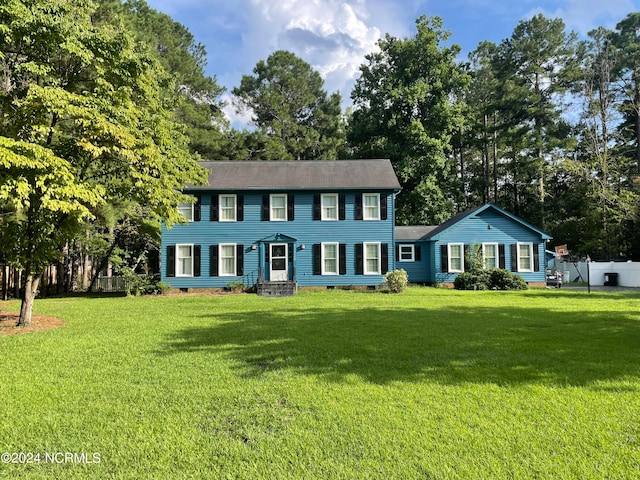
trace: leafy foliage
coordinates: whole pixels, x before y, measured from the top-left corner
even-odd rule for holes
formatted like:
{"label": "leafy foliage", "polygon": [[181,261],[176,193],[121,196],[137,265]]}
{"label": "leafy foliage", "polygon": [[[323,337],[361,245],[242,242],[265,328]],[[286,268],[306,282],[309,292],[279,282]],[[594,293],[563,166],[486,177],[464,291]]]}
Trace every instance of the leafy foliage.
{"label": "leafy foliage", "polygon": [[158,63],[140,50],[122,25],[96,24],[91,17],[96,11],[93,3],[80,0],[17,0],[0,6],[0,24],[4,33],[0,38],[1,61],[0,116],[0,204],[9,211],[8,228],[3,228],[0,249],[10,264],[23,269],[31,284],[25,297],[25,315],[31,311],[30,305],[37,290],[38,276],[44,267],[58,259],[65,241],[81,231],[83,222],[95,217],[93,211],[100,206],[124,198],[145,206],[150,217],[165,218],[168,223],[180,221],[175,206],[183,196],[179,190],[186,182],[198,183],[205,180],[204,172],[189,154],[186,138],[171,117],[170,79]]}
{"label": "leafy foliage", "polygon": [[460,290],[524,290],[528,288],[527,284],[521,276],[503,269],[497,268],[485,268],[481,245],[472,245],[466,256],[465,263],[468,269],[464,272],[457,275],[454,281],[454,288]]}
{"label": "leafy foliage", "polygon": [[398,269],[393,271],[387,272],[384,277],[384,282],[389,288],[392,293],[400,293],[405,290],[408,285],[408,279],[407,272],[403,269]]}
{"label": "leafy foliage", "polygon": [[460,290],[524,290],[528,288],[527,283],[518,275],[503,269],[495,268],[469,271],[458,274],[454,282],[454,288]]}
{"label": "leafy foliage", "polygon": [[413,38],[400,39],[388,35],[378,43],[379,51],[366,56],[367,64],[361,67],[361,76],[357,79],[352,95],[354,106],[348,137],[357,157],[390,158],[404,190],[398,195],[396,216],[399,224],[438,224],[455,212],[452,198],[459,187],[455,179],[455,165],[449,161],[451,137],[457,125],[462,121],[459,98],[468,85],[469,77],[455,61],[460,49],[457,45],[443,46],[449,35],[443,28],[439,17],[428,18],[423,16],[416,21],[417,33]]}
{"label": "leafy foliage", "polygon": [[323,81],[319,73],[312,69],[310,65],[289,51],[276,51],[265,61],[260,61],[253,70],[254,75],[243,75],[240,86],[233,90],[239,112],[251,111],[254,124],[259,131],[244,138],[256,145],[255,152],[248,155],[249,159],[286,160],[335,159],[343,148],[344,130],[341,117],[341,98],[338,92],[328,96],[323,89]]}

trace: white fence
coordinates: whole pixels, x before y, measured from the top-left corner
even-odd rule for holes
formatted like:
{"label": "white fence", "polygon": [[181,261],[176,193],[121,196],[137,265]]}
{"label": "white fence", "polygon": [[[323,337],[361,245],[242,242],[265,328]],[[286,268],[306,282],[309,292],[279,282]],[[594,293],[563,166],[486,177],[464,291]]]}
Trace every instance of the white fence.
{"label": "white fence", "polygon": [[611,273],[617,274],[617,285],[624,287],[640,287],[640,262],[615,262],[589,262],[588,267],[586,262],[571,263],[567,262],[560,262],[556,263],[556,270],[564,272],[564,277],[563,281],[566,283],[576,281],[586,281],[589,275],[591,286],[603,286],[607,278],[611,279]]}

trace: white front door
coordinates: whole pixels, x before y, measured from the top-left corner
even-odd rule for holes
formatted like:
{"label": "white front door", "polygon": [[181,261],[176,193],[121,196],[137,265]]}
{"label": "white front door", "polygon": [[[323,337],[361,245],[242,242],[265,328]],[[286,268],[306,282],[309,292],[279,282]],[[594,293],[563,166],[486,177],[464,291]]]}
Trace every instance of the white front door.
{"label": "white front door", "polygon": [[288,270],[287,266],[288,260],[288,245],[286,244],[269,244],[271,261],[270,264],[270,281],[288,281]]}

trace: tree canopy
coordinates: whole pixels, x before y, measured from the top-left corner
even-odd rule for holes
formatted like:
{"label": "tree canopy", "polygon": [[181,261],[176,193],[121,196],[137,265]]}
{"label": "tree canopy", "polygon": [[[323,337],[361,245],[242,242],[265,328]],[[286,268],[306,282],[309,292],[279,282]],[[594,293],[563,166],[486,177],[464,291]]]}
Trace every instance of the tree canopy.
{"label": "tree canopy", "polygon": [[182,196],[180,190],[186,182],[203,182],[204,173],[187,149],[187,139],[172,119],[171,110],[176,100],[169,95],[170,78],[156,61],[142,50],[122,26],[96,22],[93,16],[97,11],[95,3],[85,0],[14,0],[0,6],[0,82],[0,202],[5,212],[0,241],[0,249],[8,262],[25,271],[26,283],[20,323],[28,324],[41,272],[45,266],[57,260],[65,240],[71,238],[99,206],[123,198],[133,199],[148,209],[149,214],[164,218],[169,223],[180,220],[175,207]]}
{"label": "tree canopy", "polygon": [[323,89],[323,81],[319,73],[312,69],[310,65],[289,51],[276,51],[265,61],[259,61],[253,71],[254,75],[243,75],[240,86],[233,90],[239,112],[250,111],[252,115],[252,123],[258,128],[258,134],[248,136],[255,144],[261,145],[256,152],[262,160],[286,160],[335,159],[343,147],[344,129],[341,116],[341,96],[337,92],[330,95]]}
{"label": "tree canopy", "polygon": [[396,216],[399,223],[408,224],[441,223],[455,211],[450,192],[458,189],[454,167],[449,160],[452,136],[462,122],[460,98],[468,86],[469,77],[455,60],[461,49],[456,45],[444,46],[450,33],[442,29],[442,19],[423,17],[416,21],[417,31],[415,37],[400,39],[388,35],[378,43],[380,51],[368,55],[352,94],[354,110],[349,127],[349,140],[354,147],[357,157],[390,158],[403,187],[398,199]]}

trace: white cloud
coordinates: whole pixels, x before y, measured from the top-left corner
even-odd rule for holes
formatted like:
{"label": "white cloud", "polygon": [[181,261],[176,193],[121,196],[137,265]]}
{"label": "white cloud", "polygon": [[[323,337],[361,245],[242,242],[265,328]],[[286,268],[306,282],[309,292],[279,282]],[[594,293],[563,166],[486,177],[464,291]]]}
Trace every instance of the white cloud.
{"label": "white cloud", "polygon": [[[270,0],[250,0],[253,10],[245,44],[253,55],[260,55],[256,60],[264,59],[276,50],[289,50],[302,58],[321,74],[325,80],[325,89],[330,92],[339,90],[346,101],[361,64],[365,61],[364,56],[375,50],[377,41],[387,29],[386,25],[373,23],[370,12],[376,10],[372,2],[365,0],[288,0],[277,2]],[[393,20],[393,15],[388,15],[388,22]]]}
{"label": "white cloud", "polygon": [[225,92],[220,98],[224,105],[222,109],[223,112],[229,121],[231,126],[234,128],[240,129],[249,128],[252,120],[253,111],[249,110],[242,112],[237,112],[233,102],[233,98],[231,94]]}
{"label": "white cloud", "polygon": [[580,34],[585,35],[591,30],[599,26],[603,26],[607,28],[614,28],[617,23],[627,16],[627,14],[636,10],[633,0],[564,0],[564,6],[554,9],[537,8],[531,14],[542,13],[546,16],[552,18],[562,18],[568,30],[574,30]]}
{"label": "white cloud", "polygon": [[[216,75],[220,83],[229,90],[240,85],[242,75],[251,74],[257,62],[265,59],[277,50],[288,50],[299,56],[321,74],[325,82],[325,90],[330,93],[340,91],[345,106],[350,103],[349,97],[355,80],[359,74],[359,66],[365,62],[365,56],[375,50],[377,41],[388,31],[397,36],[408,34],[412,25],[401,18],[406,12],[406,8],[400,8],[394,0],[240,0],[232,3],[224,0],[147,0],[153,7],[170,14],[176,20],[187,25],[197,41],[206,45],[209,60],[208,71]],[[225,110],[231,121],[236,124],[244,119],[237,117],[229,101]]]}

